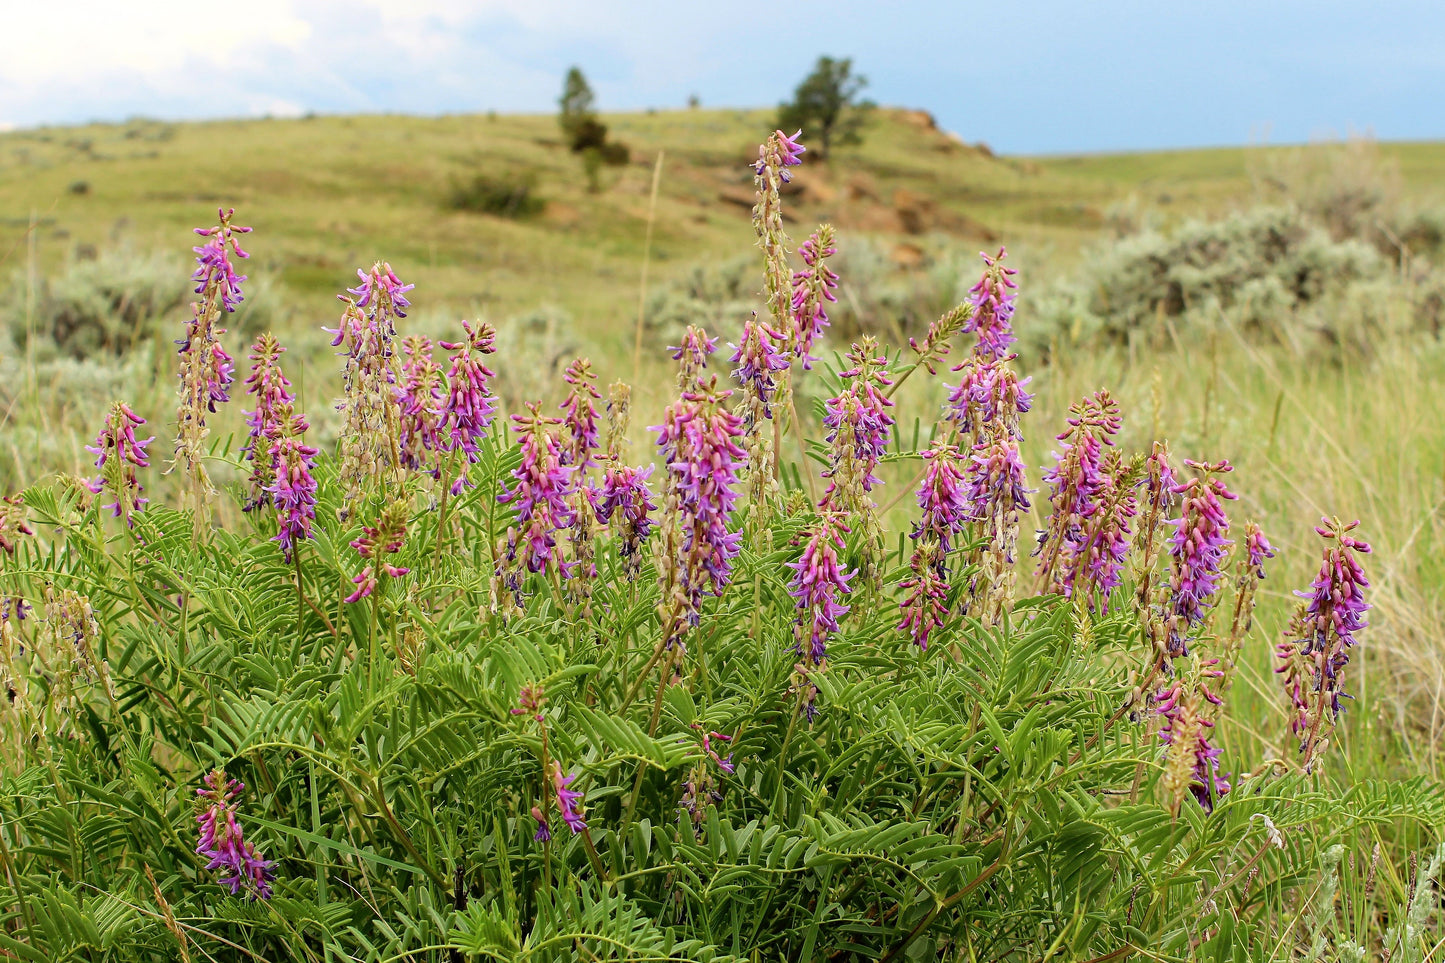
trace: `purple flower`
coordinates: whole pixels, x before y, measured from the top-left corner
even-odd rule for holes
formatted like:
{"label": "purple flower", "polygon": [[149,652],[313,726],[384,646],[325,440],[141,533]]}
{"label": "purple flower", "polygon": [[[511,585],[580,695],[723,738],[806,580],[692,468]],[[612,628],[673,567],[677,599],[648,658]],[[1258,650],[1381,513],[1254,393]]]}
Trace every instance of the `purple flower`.
{"label": "purple flower", "polygon": [[799,248],[798,252],[807,268],[792,274],[791,305],[794,329],[791,339],[796,355],[801,361],[804,369],[810,369],[815,358],[810,353],[815,342],[829,325],[825,304],[837,300],[833,292],[837,287],[838,276],[827,267],[826,259],[836,253],[831,225],[821,225]]}
{"label": "purple flower", "polygon": [[919,544],[909,564],[914,576],[899,583],[899,588],[909,594],[899,606],[904,616],[898,628],[907,633],[920,650],[926,650],[933,631],[942,626],[947,619],[949,608],[947,602],[949,587],[942,574],[945,562],[937,542],[927,541]]}
{"label": "purple flower", "polygon": [[[717,750],[713,748],[713,740],[725,743],[730,743],[734,737],[714,731],[709,731],[702,736],[702,745],[705,753],[718,767],[723,772],[730,775],[736,773],[731,752],[727,757],[722,757]],[[699,724],[693,723],[694,728],[700,728]]]}
{"label": "purple flower", "polygon": [[243,260],[250,256],[240,247],[235,235],[250,233],[253,228],[231,225],[230,220],[235,210],[218,210],[218,226],[194,229],[194,233],[209,239],[203,246],[193,248],[198,266],[191,279],[197,283],[194,293],[205,295],[205,300],[213,304],[218,300],[222,309],[232,313],[242,300],[241,283],[247,279],[245,275],[237,275],[231,260],[232,255]]}
{"label": "purple flower", "polygon": [[[1017,527],[1019,513],[1030,510],[1029,495],[1033,490],[1026,487],[1025,470],[1017,439],[1006,433],[1000,433],[990,442],[976,446],[969,461],[966,499],[970,505],[969,513],[971,517],[983,520],[991,531],[1002,533]],[[1007,553],[1007,562],[1013,563],[1013,552],[1011,547]]]}
{"label": "purple flower", "polygon": [[147,447],[154,438],[136,439],[134,427],[147,423],[124,402],[115,402],[94,445],[86,446],[86,450],[98,456],[94,466],[103,470],[100,475],[85,484],[95,495],[107,490],[116,500],[103,506],[112,510],[112,517],[125,516],[130,525],[130,514],[149,502],[142,496],[143,488],[138,479],[137,469],[149,467]]}
{"label": "purple flower", "polygon": [[957,447],[949,444],[941,444],[921,453],[926,465],[924,478],[917,493],[917,500],[923,514],[910,536],[916,540],[927,537],[936,540],[945,556],[953,549],[952,541],[968,522],[976,520],[968,488],[964,483],[963,460]]}
{"label": "purple flower", "polygon": [[270,899],[271,893],[270,882],[275,878],[274,863],[263,859],[253,844],[245,840],[235,812],[234,800],[245,789],[244,784],[237,780],[228,780],[222,770],[216,769],[204,777],[205,788],[195,790],[204,807],[197,816],[198,842],[195,852],[208,860],[206,870],[226,870],[230,875],[221,880],[221,885],[228,887],[234,896],[245,889],[250,899]]}
{"label": "purple flower", "polygon": [[432,341],[424,336],[412,335],[404,339],[401,383],[395,390],[396,401],[401,413],[400,447],[402,465],[411,470],[437,476],[436,454],[447,447],[442,432],[442,403],[446,386],[440,367],[434,358]]}
{"label": "purple flower", "polygon": [[1245,541],[1247,556],[1247,568],[1256,578],[1261,580],[1265,578],[1264,560],[1275,557],[1276,553],[1274,548],[1268,540],[1263,530],[1257,523],[1250,522],[1246,524],[1245,535]]}
{"label": "purple flower", "polygon": [[875,472],[889,445],[895,420],[888,410],[895,405],[882,391],[894,383],[888,375],[886,355],[875,355],[877,344],[870,336],[854,344],[848,357],[853,366],[839,373],[846,383],[839,395],[826,401],[823,423],[831,453],[830,466],[821,473],[830,481],[821,507],[857,512],[869,507],[865,495],[881,483]]}
{"label": "purple flower", "polygon": [[656,510],[647,481],[653,471],[653,465],[645,468],[614,466],[606,470],[602,484],[588,488],[588,497],[599,521],[612,526],[619,539],[619,556],[627,562],[629,572],[635,575],[641,563],[641,548],[654,527],[649,513]]}
{"label": "purple flower", "polygon": [[298,433],[280,437],[273,449],[276,469],[274,482],[269,489],[279,521],[279,531],[275,539],[281,546],[287,563],[293,560],[297,541],[312,538],[311,529],[315,516],[317,484],[312,472],[317,449],[304,443]]}
{"label": "purple flower", "polygon": [[676,596],[684,601],[684,610],[670,614],[664,624],[669,646],[677,640],[686,624],[697,624],[703,595],[720,595],[730,580],[732,559],[739,553],[741,534],[728,529],[738,498],[739,470],[746,462],[746,453],[737,441],[743,432],[743,419],[723,406],[731,391],[717,389],[715,376],[710,383],[685,393],[666,410],[663,424],[654,428],[667,473],[667,517],[661,569],[665,598]]}
{"label": "purple flower", "polygon": [[1103,446],[1113,444],[1112,439],[1122,425],[1118,406],[1105,389],[1071,406],[1066,430],[1057,436],[1062,450],[1054,454],[1055,465],[1044,472],[1043,480],[1050,488],[1051,515],[1046,529],[1041,533],[1038,553],[1041,557],[1039,573],[1050,590],[1067,595],[1071,594],[1079,571],[1089,521],[1100,509],[1099,497],[1109,482],[1103,470]]}
{"label": "purple flower", "polygon": [[1164,784],[1178,799],[1186,789],[1206,812],[1211,812],[1215,800],[1228,793],[1232,786],[1219,773],[1219,758],[1221,750],[1210,743],[1208,734],[1215,724],[1196,710],[1193,699],[1185,694],[1183,681],[1177,681],[1161,695],[1154,708],[1162,718],[1159,734],[1161,742],[1167,745]]}
{"label": "purple flower", "polygon": [[537,823],[537,828],[534,834],[534,840],[540,842],[548,842],[552,837],[548,823],[539,807],[533,806],[531,809],[531,815]]}
{"label": "purple flower", "polygon": [[974,307],[972,315],[963,327],[963,331],[976,333],[975,354],[988,359],[999,359],[1007,355],[1009,346],[1017,340],[1011,329],[1017,285],[1012,278],[1018,271],[1002,266],[1007,251],[1002,246],[995,258],[980,252],[986,266],[980,281],[970,289],[970,301]]}
{"label": "purple flower", "polygon": [[783,182],[789,182],[792,176],[785,168],[802,164],[801,155],[807,149],[797,141],[802,132],[801,128],[789,137],[780,130],[775,131],[759,148],[759,158],[754,167],[755,174],[762,176],[770,169],[776,172]]}
{"label": "purple flower", "polygon": [[1320,694],[1320,713],[1327,707],[1332,721],[1341,714],[1341,676],[1350,659],[1350,650],[1357,644],[1356,633],[1368,626],[1363,616],[1371,606],[1364,600],[1364,591],[1370,584],[1356,556],[1372,552],[1369,544],[1348,534],[1359,525],[1358,520],[1345,526],[1337,519],[1325,518],[1316,530],[1327,542],[1319,574],[1309,590],[1294,593],[1307,602],[1300,625],[1299,653],[1311,662],[1313,691]]}
{"label": "purple flower", "polygon": [[1131,523],[1138,513],[1137,489],[1142,465],[1126,465],[1116,451],[1110,451],[1103,461],[1100,471],[1102,483],[1094,494],[1096,508],[1085,521],[1082,540],[1076,555],[1077,563],[1069,589],[1082,589],[1092,611],[1098,599],[1102,599],[1103,611],[1108,612],[1108,594],[1122,583],[1122,570],[1131,545]]}
{"label": "purple flower", "polygon": [[563,421],[567,441],[562,453],[562,464],[574,466],[580,474],[596,464],[591,454],[601,446],[597,421],[599,413],[593,402],[601,397],[590,382],[596,379],[589,359],[579,358],[571,363],[564,373],[564,379],[570,387],[566,398],[560,407],[564,412]]}
{"label": "purple flower", "polygon": [[478,442],[484,438],[497,409],[497,399],[490,391],[489,382],[496,374],[483,363],[482,356],[495,352],[495,331],[489,323],[481,322],[474,328],[470,322],[462,321],[467,337],[463,342],[439,342],[441,347],[455,352],[447,379],[449,387],[442,413],[440,429],[447,437],[448,450],[463,450],[469,462],[475,462],[479,456]]}
{"label": "purple flower", "polygon": [[363,526],[362,535],[350,543],[364,561],[369,562],[352,582],[359,587],[343,601],[352,604],[371,595],[379,583],[374,568],[379,565],[386,575],[393,578],[401,577],[409,573],[409,569],[396,566],[385,560],[385,556],[398,553],[403,547],[407,533],[407,507],[405,502],[397,501],[387,506],[378,518],[376,526]]}
{"label": "purple flower", "polygon": [[704,328],[689,325],[679,346],[669,346],[668,350],[672,359],[680,362],[678,386],[681,391],[691,391],[700,381],[701,373],[707,366],[707,358],[716,350],[717,338],[709,338]]}
{"label": "purple flower", "polygon": [[1163,516],[1178,502],[1178,496],[1175,490],[1177,483],[1175,472],[1171,464],[1169,449],[1166,443],[1156,441],[1151,452],[1146,461],[1145,496],[1142,504],[1157,515]]}
{"label": "purple flower", "polygon": [[843,571],[837,552],[845,547],[843,535],[849,531],[841,512],[823,511],[798,561],[785,564],[795,572],[788,592],[795,600],[799,614],[796,620],[797,652],[816,666],[824,663],[828,638],[839,630],[837,618],[850,610],[838,598],[851,592],[848,582],[856,573]]}
{"label": "purple flower", "polygon": [[253,362],[250,376],[246,379],[247,393],[255,397],[255,409],[245,413],[248,429],[248,443],[242,450],[253,465],[249,481],[249,492],[243,510],[250,511],[270,502],[267,491],[274,479],[275,467],[272,449],[275,440],[283,428],[291,422],[295,396],[290,389],[292,385],[280,367],[279,357],[285,350],[271,333],[265,333],[256,339],[250,357]]}
{"label": "purple flower", "polygon": [[956,423],[961,431],[981,442],[996,429],[1021,440],[1019,426],[1021,415],[1031,410],[1033,396],[1024,390],[1031,378],[1020,379],[1009,364],[1016,356],[1012,355],[986,360],[974,354],[952,370],[962,372],[959,385],[951,389],[947,403],[950,419]]}
{"label": "purple flower", "polygon": [[1213,464],[1186,460],[1185,465],[1199,470],[1199,476],[1174,486],[1173,491],[1183,497],[1182,517],[1170,523],[1176,527],[1168,548],[1172,561],[1168,625],[1168,653],[1176,659],[1187,654],[1189,632],[1203,622],[1218,590],[1231,541],[1226,538],[1230,526],[1220,500],[1236,499],[1218,476],[1233,470],[1226,460]]}
{"label": "purple flower", "polygon": [[576,516],[568,503],[575,487],[573,479],[575,467],[562,465],[562,449],[551,427],[562,424],[560,419],[540,415],[540,402],[528,403],[529,415],[512,415],[513,429],[521,438],[522,463],[511,473],[518,483],[513,488],[504,490],[497,500],[502,504],[511,504],[516,514],[514,522],[508,533],[507,560],[514,563],[521,551],[527,570],[540,573],[550,564],[554,564],[563,576],[570,576],[571,564],[562,561],[556,550],[556,534],[571,527]]}
{"label": "purple flower", "polygon": [[778,348],[784,337],[758,318],[755,312],[744,324],[741,338],[729,360],[736,365],[732,374],[741,384],[747,397],[755,400],[763,418],[772,418],[771,401],[778,385],[775,373],[790,368],[790,361]]}
{"label": "purple flower", "polygon": [[405,295],[415,288],[415,284],[402,284],[388,262],[377,262],[369,272],[358,268],[357,273],[360,282],[357,288],[346,289],[353,297],[358,308],[369,308],[375,300],[378,311],[400,318],[406,317],[405,310],[410,304]]}
{"label": "purple flower", "polygon": [[576,774],[563,775],[559,763],[554,760],[551,764],[551,771],[550,775],[555,793],[556,803],[563,820],[574,835],[582,832],[588,828],[583,818],[580,805],[583,794],[569,788],[576,778]]}

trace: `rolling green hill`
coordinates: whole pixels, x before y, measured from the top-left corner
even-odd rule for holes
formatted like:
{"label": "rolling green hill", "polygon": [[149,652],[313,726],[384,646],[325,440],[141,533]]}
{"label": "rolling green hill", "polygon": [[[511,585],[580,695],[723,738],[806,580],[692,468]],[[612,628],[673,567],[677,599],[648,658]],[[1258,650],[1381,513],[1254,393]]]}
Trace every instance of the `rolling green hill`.
{"label": "rolling green hill", "polygon": [[[28,227],[35,220],[34,252],[42,275],[82,252],[124,241],[141,249],[184,250],[191,226],[209,223],[215,205],[236,206],[241,223],[255,225],[253,273],[282,280],[306,315],[330,316],[332,298],[364,263],[388,258],[430,306],[503,315],[547,302],[565,308],[599,334],[625,331],[635,311],[652,170],[659,150],[665,153],[655,224],[652,277],[659,281],[701,258],[744,250],[751,240],[749,160],[771,117],[763,111],[698,110],[606,116],[611,131],[631,147],[631,164],[604,171],[604,190],[589,195],[580,164],[562,143],[550,116],[346,116],[172,124],[139,120],[121,124],[23,130],[0,134],[0,272],[25,267]],[[902,271],[916,261],[917,237],[940,233],[984,243],[1006,240],[1019,260],[1063,260],[1109,226],[1111,214],[1148,210],[1165,219],[1220,208],[1260,192],[1260,172],[1280,150],[1230,149],[1046,158],[999,157],[936,129],[922,111],[879,110],[861,148],[838,152],[827,164],[805,163],[787,207],[801,232],[829,218],[844,232],[882,236]],[[506,178],[530,174],[546,207],[534,217],[515,220],[450,209],[446,202],[453,187],[481,174]],[[1428,194],[1445,176],[1445,144],[1383,144],[1409,193]]]}

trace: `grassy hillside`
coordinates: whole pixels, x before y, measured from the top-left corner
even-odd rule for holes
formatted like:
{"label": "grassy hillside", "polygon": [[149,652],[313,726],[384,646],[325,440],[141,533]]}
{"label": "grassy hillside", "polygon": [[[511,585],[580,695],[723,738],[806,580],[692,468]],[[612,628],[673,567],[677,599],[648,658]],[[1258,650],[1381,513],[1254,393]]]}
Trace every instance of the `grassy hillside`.
{"label": "grassy hillside", "polygon": [[[702,257],[740,251],[751,241],[749,161],[771,118],[765,111],[694,111],[607,116],[611,131],[631,147],[632,163],[604,173],[605,190],[589,195],[579,161],[562,145],[554,118],[545,116],[367,116],[172,124],[150,122],[25,130],[0,135],[0,256],[9,270],[25,267],[30,219],[36,218],[35,254],[43,274],[84,250],[125,241],[141,249],[184,250],[190,227],[207,222],[217,204],[233,205],[256,230],[253,273],[279,278],[308,317],[331,315],[330,300],[364,263],[388,258],[428,305],[503,315],[547,302],[568,310],[599,332],[624,329],[634,315],[652,169],[658,151],[666,151],[654,235],[654,278],[660,280]],[[1066,255],[1099,234],[1115,207],[1150,208],[1165,218],[1224,207],[1256,190],[1251,175],[1277,151],[1214,150],[1088,157],[998,158],[938,131],[921,112],[880,111],[863,147],[838,153],[829,163],[806,165],[788,207],[799,226],[830,219],[846,232],[880,233],[894,245],[898,264],[910,265],[914,238],[937,231],[978,241],[1006,240],[1024,262]],[[451,186],[480,172],[504,175],[532,171],[545,211],[520,221],[448,209]],[[1384,145],[1410,191],[1426,191],[1445,174],[1445,145]]]}

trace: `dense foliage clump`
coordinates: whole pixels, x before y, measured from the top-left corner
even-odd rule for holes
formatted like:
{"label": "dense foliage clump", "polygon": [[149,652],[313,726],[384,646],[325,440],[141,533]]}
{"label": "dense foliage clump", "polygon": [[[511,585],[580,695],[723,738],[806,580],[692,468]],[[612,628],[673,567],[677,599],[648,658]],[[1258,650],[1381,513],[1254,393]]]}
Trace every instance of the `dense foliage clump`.
{"label": "dense foliage clump", "polygon": [[[1041,474],[1021,454],[1034,396],[1013,352],[1018,276],[999,249],[961,302],[894,351],[865,335],[845,351],[827,343],[838,279],[831,226],[789,251],[779,194],[804,146],[777,131],[754,166],[764,311],[721,338],[689,325],[672,348],[677,380],[648,457],[628,452],[631,387],[600,384],[587,358],[567,365],[565,397],[504,409],[495,389],[510,350],[489,324],[466,322],[438,342],[407,330],[414,288],[379,261],[340,297],[340,440],[321,451],[272,335],[257,338],[245,379],[222,343],[245,282],[230,212],[202,232],[192,318],[184,330],[174,456],[186,508],[149,502],[154,424],[121,401],[100,419],[95,477],[44,483],[0,503],[0,763],[0,949],[20,959],[666,960],[1275,958],[1424,953],[1442,857],[1426,860],[1401,899],[1380,898],[1373,880],[1401,872],[1382,842],[1418,843],[1445,823],[1445,800],[1434,785],[1327,778],[1370,605],[1369,544],[1339,518],[1320,523],[1320,567],[1277,654],[1288,723],[1279,758],[1249,758],[1222,735],[1244,651],[1268,645],[1252,633],[1254,601],[1276,549],[1240,509],[1229,461],[1176,459],[1163,438],[1139,453],[1122,450],[1124,411],[1103,387],[1075,403]],[[948,404],[909,440],[899,428],[905,382],[947,377]],[[209,419],[244,389],[248,432],[241,446],[210,436]],[[813,433],[797,388],[810,377],[827,396]],[[247,482],[218,492],[205,464],[229,463]],[[889,508],[912,496],[907,529],[889,528]],[[1034,506],[1044,509],[1036,545],[1021,531]]]}

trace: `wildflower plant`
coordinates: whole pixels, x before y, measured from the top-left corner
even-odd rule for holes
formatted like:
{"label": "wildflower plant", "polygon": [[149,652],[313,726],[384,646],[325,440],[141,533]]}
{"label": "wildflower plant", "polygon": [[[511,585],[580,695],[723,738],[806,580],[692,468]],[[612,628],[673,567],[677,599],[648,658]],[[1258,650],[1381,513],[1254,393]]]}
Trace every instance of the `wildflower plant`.
{"label": "wildflower plant", "polygon": [[234,377],[234,363],[220,341],[226,330],[219,325],[224,315],[233,312],[243,299],[241,284],[247,277],[236,272],[235,261],[250,257],[240,246],[239,237],[252,229],[231,224],[235,209],[218,211],[218,223],[215,227],[194,229],[196,234],[207,239],[203,245],[193,248],[198,266],[192,277],[198,299],[192,303],[192,314],[183,336],[177,342],[180,361],[180,398],[173,468],[179,466],[186,473],[197,530],[202,524],[211,499],[215,493],[203,460],[206,456],[205,443],[209,433],[208,416],[217,412],[217,405],[227,402]]}
{"label": "wildflower plant", "polygon": [[[1060,960],[1306,958],[1298,908],[1311,903],[1318,852],[1342,844],[1339,889],[1375,840],[1420,839],[1445,827],[1445,797],[1434,786],[1324,772],[1328,745],[1350,737],[1347,681],[1365,633],[1368,547],[1351,524],[1323,523],[1324,558],[1278,653],[1289,722],[1268,733],[1233,720],[1272,614],[1260,578],[1292,564],[1258,528],[1228,519],[1236,475],[1225,461],[1174,463],[1102,389],[1073,405],[1038,494],[1030,486],[1030,359],[1014,357],[1013,313],[1027,295],[998,252],[969,296],[899,353],[865,335],[845,354],[817,338],[830,289],[825,231],[795,256],[783,236],[779,194],[803,151],[779,132],[760,149],[758,219],[767,310],[729,337],[733,385],[712,359],[719,337],[691,328],[674,350],[679,386],[659,416],[619,383],[603,399],[586,364],[521,411],[504,412],[490,385],[515,357],[484,323],[435,345],[407,325],[411,287],[380,261],[343,298],[340,441],[324,451],[297,406],[274,337],[254,345],[245,431],[206,454],[239,468],[238,484],[216,494],[218,527],[199,540],[162,487],[144,504],[145,423],[124,404],[112,408],[95,447],[100,477],[88,486],[44,481],[0,503],[0,948],[15,958],[445,960]],[[1416,941],[1432,903],[1408,895],[1408,870],[1394,851],[1395,896],[1352,894],[1335,947]],[[227,219],[206,244],[197,333],[236,304],[241,282]],[[799,350],[817,358],[818,406],[795,418],[783,389]],[[204,333],[193,341],[204,414],[228,383]],[[625,446],[629,417],[656,421],[656,449],[634,463]],[[777,446],[779,408],[804,441],[802,458]],[[1021,558],[1019,529],[1038,518],[1038,560]],[[910,443],[897,426],[912,416],[935,427]],[[945,361],[960,362],[957,384],[934,384]]]}

